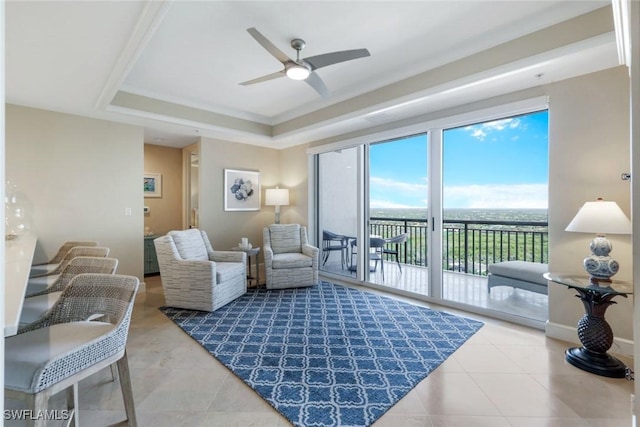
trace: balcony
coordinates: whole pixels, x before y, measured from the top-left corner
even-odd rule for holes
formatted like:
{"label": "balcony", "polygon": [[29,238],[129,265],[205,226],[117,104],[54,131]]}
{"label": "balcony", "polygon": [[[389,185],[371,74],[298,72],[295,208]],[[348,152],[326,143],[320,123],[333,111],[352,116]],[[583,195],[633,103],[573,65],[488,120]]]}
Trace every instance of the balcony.
{"label": "balcony", "polygon": [[[489,295],[487,288],[487,266],[493,263],[510,260],[548,263],[548,223],[539,221],[510,221],[445,219],[443,226],[442,264],[443,268],[442,287],[442,298],[446,300],[523,317],[541,322],[547,321],[548,305],[548,296],[509,287],[495,287]],[[429,224],[427,220],[372,217],[370,223],[370,234],[388,238],[403,233],[408,233],[408,241],[398,246],[399,266],[394,258],[384,258],[384,280],[379,266],[370,276],[369,282],[417,295],[429,295],[429,282],[427,232]],[[322,270],[355,277],[348,269],[342,269],[339,254],[332,254]]]}

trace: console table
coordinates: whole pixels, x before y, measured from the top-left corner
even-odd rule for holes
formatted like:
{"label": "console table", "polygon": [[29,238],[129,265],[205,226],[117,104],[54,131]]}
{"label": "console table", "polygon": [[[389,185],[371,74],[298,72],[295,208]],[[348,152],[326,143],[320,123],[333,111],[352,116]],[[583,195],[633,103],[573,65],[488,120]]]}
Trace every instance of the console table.
{"label": "console table", "polygon": [[36,245],[37,237],[28,235],[23,235],[11,240],[5,240],[5,316],[4,337],[11,336],[17,333],[27,285]]}
{"label": "console table", "polygon": [[578,336],[583,346],[569,349],[565,353],[567,362],[579,368],[592,373],[613,378],[624,378],[627,374],[627,367],[623,362],[607,353],[613,342],[613,331],[604,316],[607,308],[616,302],[611,300],[617,296],[626,297],[634,291],[631,283],[615,280],[609,282],[595,281],[589,277],[584,276],[549,273],[545,273],[544,277],[548,280],[558,283],[576,291],[585,308],[585,313],[577,325]]}
{"label": "console table", "polygon": [[156,251],[154,243],[154,239],[158,237],[154,235],[144,236],[144,275],[156,274],[159,273],[159,265],[157,259]]}

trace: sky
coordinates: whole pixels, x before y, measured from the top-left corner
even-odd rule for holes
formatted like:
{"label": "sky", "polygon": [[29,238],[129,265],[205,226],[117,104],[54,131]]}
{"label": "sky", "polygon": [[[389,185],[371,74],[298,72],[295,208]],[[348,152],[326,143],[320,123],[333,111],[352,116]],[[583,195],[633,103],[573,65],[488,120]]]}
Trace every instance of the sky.
{"label": "sky", "polygon": [[[445,130],[443,134],[443,194],[444,208],[542,208],[547,209],[548,167],[548,111],[543,111],[530,114]],[[427,135],[418,135],[402,139],[371,145],[370,156],[370,203],[372,208],[426,208],[428,187],[427,176]]]}

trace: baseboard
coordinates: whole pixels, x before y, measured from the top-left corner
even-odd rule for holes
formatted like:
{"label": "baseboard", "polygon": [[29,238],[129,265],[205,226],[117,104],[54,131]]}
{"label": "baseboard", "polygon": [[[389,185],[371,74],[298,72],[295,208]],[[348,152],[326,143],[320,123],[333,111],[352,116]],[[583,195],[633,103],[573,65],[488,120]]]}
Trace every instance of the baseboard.
{"label": "baseboard", "polygon": [[[576,327],[559,324],[551,322],[547,322],[545,330],[545,333],[548,337],[580,345],[580,342],[577,333]],[[608,351],[613,354],[617,354],[629,357],[633,357],[634,353],[634,345],[633,341],[616,337],[614,339],[611,349]]]}
{"label": "baseboard", "polygon": [[142,280],[139,284],[138,290],[137,293],[146,292],[146,283],[143,281]]}

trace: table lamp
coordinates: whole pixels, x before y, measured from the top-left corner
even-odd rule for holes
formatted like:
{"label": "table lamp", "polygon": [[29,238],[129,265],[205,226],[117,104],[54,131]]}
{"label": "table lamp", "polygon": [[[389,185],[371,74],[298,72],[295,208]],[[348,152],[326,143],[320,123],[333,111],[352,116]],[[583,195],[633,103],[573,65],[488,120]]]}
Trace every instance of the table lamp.
{"label": "table lamp", "polygon": [[285,206],[289,205],[289,189],[280,189],[278,186],[274,189],[267,189],[265,193],[265,206],[275,206],[275,223],[278,224],[280,223],[280,206]]}
{"label": "table lamp", "polygon": [[594,202],[586,202],[566,228],[565,231],[591,233],[596,233],[595,238],[590,242],[591,255],[585,258],[583,264],[585,269],[589,274],[593,282],[611,282],[610,278],[617,273],[619,266],[618,262],[609,256],[613,246],[604,234],[631,234],[631,222],[617,204],[612,201],[604,201],[601,197]]}

